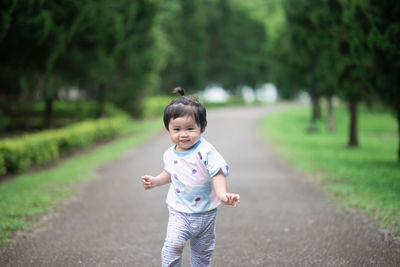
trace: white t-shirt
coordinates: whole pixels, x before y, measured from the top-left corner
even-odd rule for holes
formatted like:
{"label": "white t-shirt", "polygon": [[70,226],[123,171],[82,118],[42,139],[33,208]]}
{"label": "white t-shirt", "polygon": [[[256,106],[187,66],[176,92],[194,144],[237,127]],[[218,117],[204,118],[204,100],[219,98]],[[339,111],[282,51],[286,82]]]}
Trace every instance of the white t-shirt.
{"label": "white t-shirt", "polygon": [[199,140],[193,148],[184,152],[177,152],[175,144],[164,152],[164,168],[171,176],[171,183],[167,197],[166,203],[174,209],[186,213],[197,213],[210,211],[220,205],[220,201],[213,190],[212,179],[221,169],[224,175],[228,177],[229,167],[223,158],[213,146],[201,136]]}

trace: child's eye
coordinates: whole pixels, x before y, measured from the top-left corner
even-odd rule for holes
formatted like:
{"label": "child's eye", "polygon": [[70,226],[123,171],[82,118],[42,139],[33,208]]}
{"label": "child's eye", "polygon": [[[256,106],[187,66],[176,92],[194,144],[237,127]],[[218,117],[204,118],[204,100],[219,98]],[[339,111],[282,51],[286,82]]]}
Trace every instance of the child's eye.
{"label": "child's eye", "polygon": [[191,127],[189,128],[187,129],[189,130],[193,130],[195,129]]}

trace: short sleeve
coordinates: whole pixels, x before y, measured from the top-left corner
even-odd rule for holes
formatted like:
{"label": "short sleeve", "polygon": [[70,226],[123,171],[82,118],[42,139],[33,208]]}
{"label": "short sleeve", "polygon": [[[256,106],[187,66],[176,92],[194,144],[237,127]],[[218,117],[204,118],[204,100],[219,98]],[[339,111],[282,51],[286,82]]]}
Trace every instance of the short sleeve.
{"label": "short sleeve", "polygon": [[168,163],[168,150],[164,152],[163,157],[164,170],[168,172],[168,174],[171,174],[170,169],[170,167]]}
{"label": "short sleeve", "polygon": [[212,178],[214,176],[219,172],[220,168],[223,172],[224,176],[228,176],[229,174],[229,167],[222,156],[219,153],[215,148],[212,148],[207,154],[206,166],[208,173]]}

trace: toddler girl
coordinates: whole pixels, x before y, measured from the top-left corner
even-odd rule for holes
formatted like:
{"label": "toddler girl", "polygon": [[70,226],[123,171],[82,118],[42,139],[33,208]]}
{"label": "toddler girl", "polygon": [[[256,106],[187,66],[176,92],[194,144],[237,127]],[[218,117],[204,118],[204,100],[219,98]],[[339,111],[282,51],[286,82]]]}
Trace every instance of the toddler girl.
{"label": "toddler girl", "polygon": [[209,266],[215,243],[215,223],[217,208],[221,203],[236,207],[240,200],[240,195],[226,192],[226,176],[228,176],[229,167],[223,158],[212,145],[201,136],[205,129],[207,124],[205,107],[193,97],[185,97],[183,89],[179,87],[174,89],[174,93],[179,93],[183,96],[174,100],[164,109],[164,124],[174,145],[165,151],[163,158],[164,162],[164,170],[156,177],[145,175],[141,177],[144,188],[148,189],[166,184],[171,183],[166,201],[169,211],[169,218],[166,238],[162,250],[162,266],[181,266],[182,254],[186,241],[190,239],[191,255],[191,266]]}

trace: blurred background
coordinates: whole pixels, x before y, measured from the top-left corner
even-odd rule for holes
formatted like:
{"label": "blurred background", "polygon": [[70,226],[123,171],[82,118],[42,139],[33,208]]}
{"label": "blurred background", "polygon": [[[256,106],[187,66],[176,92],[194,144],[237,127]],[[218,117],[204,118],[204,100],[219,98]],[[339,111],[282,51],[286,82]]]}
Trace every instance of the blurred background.
{"label": "blurred background", "polygon": [[311,103],[310,131],[314,130],[316,121],[321,117],[321,103],[326,104],[329,129],[333,131],[335,127],[334,110],[335,103],[346,103],[350,120],[348,146],[358,147],[357,118],[357,105],[380,106],[392,113],[398,124],[400,117],[399,69],[400,65],[400,5],[398,1],[354,0],[208,0],[196,1],[174,0],[114,0],[22,1],[10,0],[1,2],[0,42],[0,137],[7,138],[51,128],[59,128],[78,121],[124,114],[136,118],[158,115],[171,98],[170,93],[175,86],[183,86],[189,94],[194,94],[211,106],[215,104],[236,104],[269,103],[287,99],[305,99]]}
{"label": "blurred background", "polygon": [[[91,178],[94,169],[141,142],[162,129],[161,117],[164,107],[175,97],[170,94],[174,87],[183,86],[188,94],[197,96],[209,108],[225,106],[254,105],[273,107],[273,103],[285,102],[284,106],[293,106],[294,110],[272,115],[260,121],[260,134],[276,146],[292,165],[322,180],[330,192],[349,208],[362,211],[381,221],[383,226],[400,236],[400,145],[400,0],[156,0],[32,0],[28,1],[2,0],[0,6],[0,245],[19,229],[29,229],[30,222],[41,218],[64,197],[71,195],[69,184]],[[120,137],[106,149],[80,157],[65,165],[52,164],[64,156],[116,138]],[[43,168],[55,166],[51,171],[34,172]]]}

